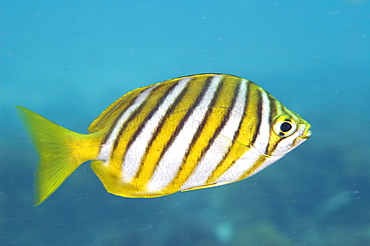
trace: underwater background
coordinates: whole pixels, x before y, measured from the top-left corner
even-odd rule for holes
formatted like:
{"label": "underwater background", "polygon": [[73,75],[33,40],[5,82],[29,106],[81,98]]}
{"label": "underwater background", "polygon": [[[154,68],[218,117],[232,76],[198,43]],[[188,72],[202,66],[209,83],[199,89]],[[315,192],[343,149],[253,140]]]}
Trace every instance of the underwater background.
{"label": "underwater background", "polygon": [[[370,2],[365,0],[305,1],[301,0],[269,1],[233,1],[219,0],[197,1],[91,1],[1,0],[0,5],[0,43],[1,47],[0,88],[0,245],[95,245],[99,246],[164,245],[276,245],[370,245]],[[87,127],[105,108],[130,90],[176,77],[205,72],[229,73],[252,80],[269,92],[286,106],[299,114],[311,124],[313,133],[310,139],[276,163],[254,176],[241,182],[220,187],[187,192],[151,199],[133,199],[118,197],[107,193],[87,163],[82,164],[51,197],[38,207],[33,206],[33,177],[38,157],[16,113],[14,105],[27,107],[65,127],[78,132],[87,133]]]}

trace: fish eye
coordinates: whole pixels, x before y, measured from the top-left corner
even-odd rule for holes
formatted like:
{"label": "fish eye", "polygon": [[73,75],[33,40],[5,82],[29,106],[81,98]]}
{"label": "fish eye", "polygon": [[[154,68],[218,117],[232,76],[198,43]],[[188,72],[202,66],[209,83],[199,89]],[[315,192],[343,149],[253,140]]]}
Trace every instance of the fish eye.
{"label": "fish eye", "polygon": [[297,123],[288,116],[286,115],[281,115],[275,119],[273,126],[273,129],[276,134],[281,137],[286,137],[291,135],[296,131],[297,127]]}

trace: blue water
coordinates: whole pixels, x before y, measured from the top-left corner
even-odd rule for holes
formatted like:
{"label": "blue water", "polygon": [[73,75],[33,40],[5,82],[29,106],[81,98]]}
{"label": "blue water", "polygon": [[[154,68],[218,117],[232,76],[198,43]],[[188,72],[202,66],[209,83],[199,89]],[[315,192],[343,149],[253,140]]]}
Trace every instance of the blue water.
{"label": "blue water", "polygon": [[[223,0],[193,1],[34,1],[2,0],[0,8],[1,19],[0,114],[0,245],[96,245],[100,246],[163,245],[340,245],[370,245],[370,29],[370,2],[365,0],[309,1],[298,0],[282,1],[227,1]],[[86,133],[88,125],[111,103],[132,89],[179,76],[205,72],[213,72],[234,74],[254,81],[312,124],[313,135],[309,140],[278,162],[255,176],[241,182],[217,188],[181,193],[154,199],[130,199],[118,197],[107,193],[87,163],[81,166],[51,197],[38,207],[33,207],[33,176],[38,157],[25,132],[15,111],[14,105],[25,106],[70,129]]]}

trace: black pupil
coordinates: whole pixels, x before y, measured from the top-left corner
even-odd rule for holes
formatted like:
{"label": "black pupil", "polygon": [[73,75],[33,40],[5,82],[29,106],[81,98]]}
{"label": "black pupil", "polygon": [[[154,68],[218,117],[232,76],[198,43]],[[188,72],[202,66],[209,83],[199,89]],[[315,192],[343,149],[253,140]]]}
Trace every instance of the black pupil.
{"label": "black pupil", "polygon": [[286,122],[282,123],[282,124],[280,128],[282,132],[286,132],[290,130],[291,128],[292,130],[292,127],[290,123]]}

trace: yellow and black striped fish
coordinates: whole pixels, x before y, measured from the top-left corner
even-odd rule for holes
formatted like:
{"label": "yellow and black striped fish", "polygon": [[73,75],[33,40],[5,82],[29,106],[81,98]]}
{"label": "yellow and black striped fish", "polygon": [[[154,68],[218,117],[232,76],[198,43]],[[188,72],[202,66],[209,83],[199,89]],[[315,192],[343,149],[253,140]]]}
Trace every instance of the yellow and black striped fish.
{"label": "yellow and black striped fish", "polygon": [[40,155],[40,160],[36,177],[36,205],[40,204],[52,194],[74,170],[86,161],[93,160],[91,166],[109,193],[125,197],[155,197],[167,195],[180,191],[205,188],[235,182],[246,178],[260,171],[280,158],[306,140],[311,134],[310,125],[297,114],[289,110],[264,90],[249,80],[226,74],[198,74],[170,80],[134,90],[123,96],[104,111],[88,128],[89,134],[79,134],[66,129],[25,108],[16,106],[27,128]]}

